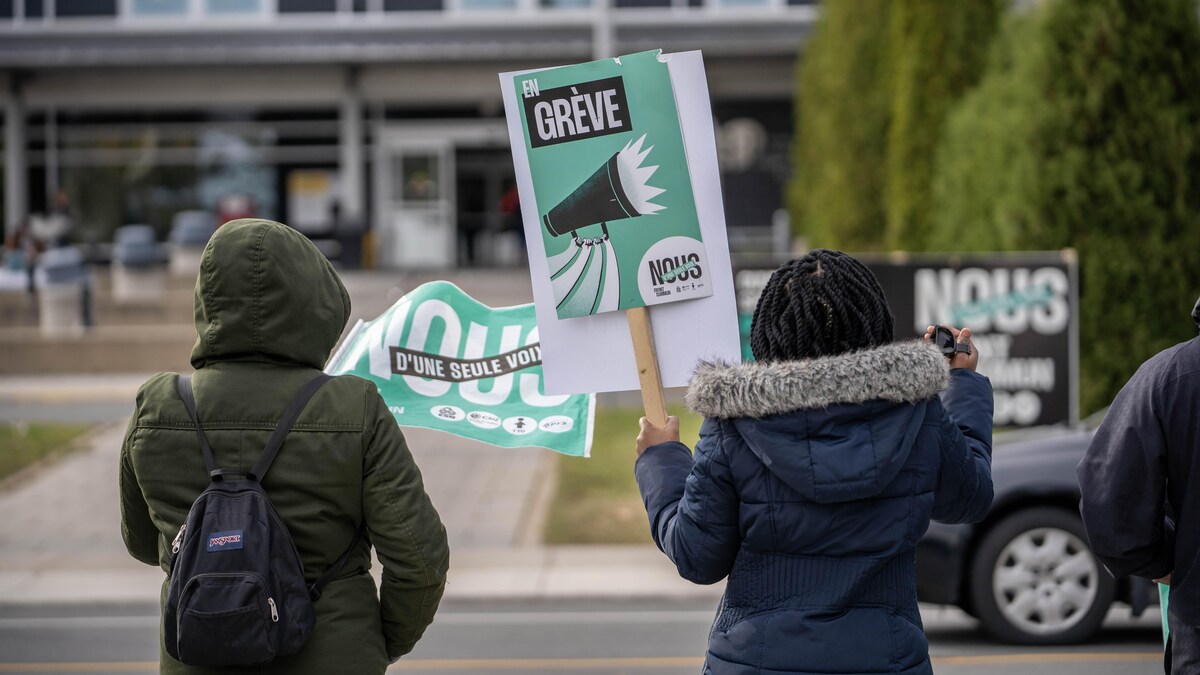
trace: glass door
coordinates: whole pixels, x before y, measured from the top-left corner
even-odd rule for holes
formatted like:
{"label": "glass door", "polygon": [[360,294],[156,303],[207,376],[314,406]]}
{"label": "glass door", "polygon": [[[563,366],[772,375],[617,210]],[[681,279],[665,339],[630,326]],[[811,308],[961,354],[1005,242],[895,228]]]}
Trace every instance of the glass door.
{"label": "glass door", "polygon": [[448,140],[413,139],[393,134],[380,144],[380,174],[383,217],[380,230],[380,261],[383,266],[395,268],[446,268],[454,266],[456,257],[454,161],[453,144]]}

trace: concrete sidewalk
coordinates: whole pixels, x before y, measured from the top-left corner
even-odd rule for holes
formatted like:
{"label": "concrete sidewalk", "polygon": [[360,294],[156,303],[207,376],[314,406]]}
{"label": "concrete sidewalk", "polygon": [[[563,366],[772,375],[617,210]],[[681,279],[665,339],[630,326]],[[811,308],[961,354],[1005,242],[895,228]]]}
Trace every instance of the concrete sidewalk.
{"label": "concrete sidewalk", "polygon": [[[426,487],[447,528],[453,556],[446,597],[456,599],[638,597],[717,597],[721,588],[696,586],[680,579],[666,557],[651,546],[549,547],[539,545],[541,527],[554,486],[556,455],[543,449],[501,449],[438,432],[409,428],[404,431],[425,479]],[[1,485],[0,489],[0,603],[109,602],[156,602],[163,572],[132,560],[121,541],[117,479],[118,460],[125,420],[104,422],[82,440],[82,449],[53,463],[23,473]],[[129,406],[144,376],[0,377],[0,409],[9,410],[18,404],[44,409],[122,403]]]}

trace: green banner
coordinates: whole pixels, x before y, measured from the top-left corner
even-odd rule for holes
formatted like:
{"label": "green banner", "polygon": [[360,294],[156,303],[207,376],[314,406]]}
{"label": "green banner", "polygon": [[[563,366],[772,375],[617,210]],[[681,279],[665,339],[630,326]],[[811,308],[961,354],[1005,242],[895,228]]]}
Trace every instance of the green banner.
{"label": "green banner", "polygon": [[1159,590],[1161,615],[1163,631],[1163,639],[1165,645],[1169,637],[1170,633],[1168,617],[1170,586],[1169,584],[1157,584]]}
{"label": "green banner", "polygon": [[621,57],[518,75],[513,80],[532,180],[540,231],[558,318],[563,319],[712,295],[707,263],[669,69],[656,50]]}
{"label": "green banner", "polygon": [[502,447],[542,447],[573,456],[589,456],[593,432],[594,394],[548,396],[543,393],[540,339],[532,303],[494,309],[475,300],[449,281],[434,281],[415,289],[374,320],[356,324],[326,368],[328,374],[350,374],[374,381],[399,425],[435,429]]}

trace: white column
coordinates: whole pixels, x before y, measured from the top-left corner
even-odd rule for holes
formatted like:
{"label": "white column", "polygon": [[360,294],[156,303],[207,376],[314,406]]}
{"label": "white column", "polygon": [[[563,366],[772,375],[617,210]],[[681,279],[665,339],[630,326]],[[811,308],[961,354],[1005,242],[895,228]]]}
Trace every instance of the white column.
{"label": "white column", "polygon": [[47,198],[52,201],[59,190],[60,186],[58,130],[57,114],[55,106],[49,106],[46,111],[45,132],[45,177]]}
{"label": "white column", "polygon": [[339,170],[341,215],[348,220],[361,222],[364,215],[365,190],[364,185],[363,109],[357,67],[351,67],[347,73],[347,81],[340,108]]}
{"label": "white column", "polygon": [[593,60],[599,60],[616,56],[615,51],[615,28],[612,14],[613,0],[592,0],[597,15],[593,27]]}
{"label": "white column", "polygon": [[8,235],[15,230],[21,220],[27,217],[28,199],[26,144],[26,115],[19,82],[13,77],[5,104],[5,160],[4,164],[5,186],[5,231]]}

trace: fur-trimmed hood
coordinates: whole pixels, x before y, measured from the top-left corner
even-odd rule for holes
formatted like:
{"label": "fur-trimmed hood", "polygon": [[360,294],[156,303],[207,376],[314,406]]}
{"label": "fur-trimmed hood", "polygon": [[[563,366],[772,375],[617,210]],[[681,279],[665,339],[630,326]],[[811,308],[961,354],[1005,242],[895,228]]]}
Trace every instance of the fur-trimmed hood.
{"label": "fur-trimmed hood", "polygon": [[692,377],[686,399],[687,406],[696,413],[715,418],[763,417],[796,410],[822,408],[840,404],[855,404],[875,400],[912,403],[933,397],[946,387],[949,381],[948,363],[936,346],[921,340],[912,340],[839,355],[804,360],[766,363],[748,362],[734,365],[704,362],[699,365]]}
{"label": "fur-trimmed hood", "polygon": [[908,341],[841,355],[800,361],[730,365],[703,363],[693,376],[687,399],[689,408],[710,418],[705,426],[720,425],[724,434],[735,432],[771,473],[807,498],[820,503],[842,502],[877,496],[897,476],[911,452],[926,414],[927,405],[949,382],[948,363],[936,346],[920,341]]}

